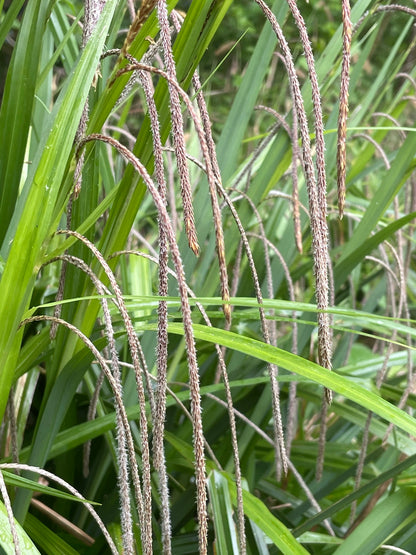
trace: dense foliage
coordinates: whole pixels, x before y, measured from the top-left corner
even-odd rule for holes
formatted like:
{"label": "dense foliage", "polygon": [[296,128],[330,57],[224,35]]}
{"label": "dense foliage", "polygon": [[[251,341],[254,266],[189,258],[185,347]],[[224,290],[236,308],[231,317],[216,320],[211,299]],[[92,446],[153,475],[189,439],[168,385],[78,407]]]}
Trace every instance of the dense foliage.
{"label": "dense foliage", "polygon": [[357,0],[349,14],[349,3],[246,0],[142,1],[138,13],[129,1],[81,1],[1,0],[2,94],[0,113],[0,481],[0,547],[7,553],[173,553],[328,554],[416,553],[414,343],[415,281],[414,220],[416,214],[415,149],[415,43],[413,6]]}

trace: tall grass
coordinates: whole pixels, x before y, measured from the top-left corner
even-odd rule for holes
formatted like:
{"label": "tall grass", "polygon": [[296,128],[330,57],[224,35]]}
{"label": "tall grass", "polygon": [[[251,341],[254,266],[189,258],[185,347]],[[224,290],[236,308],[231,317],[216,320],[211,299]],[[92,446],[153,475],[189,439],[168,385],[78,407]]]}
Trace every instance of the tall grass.
{"label": "tall grass", "polygon": [[334,553],[416,552],[414,473],[415,452],[413,310],[415,288],[413,250],[415,207],[414,70],[413,7],[362,1],[327,7],[337,16],[323,44],[313,28],[314,10],[291,1],[240,3],[248,13],[264,18],[245,66],[241,65],[230,109],[220,82],[253,31],[241,28],[241,40],[208,72],[210,54],[237,5],[229,0],[193,0],[184,7],[175,1],[144,0],[136,14],[132,2],[58,2],[13,0],[0,19],[0,40],[12,47],[0,110],[0,354],[1,476],[0,546],[8,553]]}

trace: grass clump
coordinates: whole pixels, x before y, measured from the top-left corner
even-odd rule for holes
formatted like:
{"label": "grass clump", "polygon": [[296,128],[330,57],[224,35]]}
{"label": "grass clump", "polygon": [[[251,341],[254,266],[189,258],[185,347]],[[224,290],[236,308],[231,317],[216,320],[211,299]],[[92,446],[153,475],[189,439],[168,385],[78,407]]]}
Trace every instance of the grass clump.
{"label": "grass clump", "polygon": [[[61,553],[341,553],[416,552],[413,437],[416,433],[413,360],[414,242],[414,132],[413,6],[364,2],[301,7],[291,0],[285,3],[196,0],[186,3],[144,0],[137,11],[132,2],[33,2],[13,2],[1,13],[0,37],[11,51],[0,111],[0,301],[1,527],[0,546],[8,552]],[[226,43],[230,15],[240,27],[236,44]],[[226,92],[227,67],[236,68],[238,87]],[[206,60],[209,46],[227,57],[223,64]],[[317,34],[314,24],[317,13],[326,15],[325,27]],[[244,32],[253,20],[257,36]],[[68,493],[49,486],[53,479]]]}

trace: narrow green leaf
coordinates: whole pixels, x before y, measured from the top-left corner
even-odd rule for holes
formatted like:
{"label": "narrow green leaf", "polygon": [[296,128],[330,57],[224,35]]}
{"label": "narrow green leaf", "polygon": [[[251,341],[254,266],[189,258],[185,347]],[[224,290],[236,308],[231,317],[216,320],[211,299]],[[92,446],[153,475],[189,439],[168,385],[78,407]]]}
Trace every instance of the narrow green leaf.
{"label": "narrow green leaf", "polygon": [[414,521],[416,506],[416,493],[414,489],[401,489],[374,507],[370,513],[344,541],[340,547],[334,552],[334,555],[370,555],[374,553],[379,546],[387,541],[389,536],[397,532],[410,521]]}
{"label": "narrow green leaf", "polygon": [[[303,546],[298,543],[291,533],[269,510],[263,502],[248,491],[243,488],[243,497],[244,511],[245,515],[257,525],[264,533],[281,551],[285,555],[305,555],[308,553]],[[236,505],[236,488],[234,483],[227,473],[223,472],[221,474],[228,480],[230,494],[233,504]]]}
{"label": "narrow green leaf", "polygon": [[37,72],[46,22],[50,12],[52,1],[37,0],[28,3],[13,53],[5,85],[4,95],[0,111],[0,150],[2,157],[2,163],[0,167],[0,246],[2,243],[13,212],[14,206],[17,199],[30,123],[35,95]]}
{"label": "narrow green leaf", "polygon": [[[196,338],[215,344],[219,344],[261,360],[271,363],[316,382],[335,392],[348,398],[378,415],[412,435],[416,435],[416,419],[386,401],[376,394],[355,383],[308,360],[278,348],[250,338],[240,336],[235,333],[194,323],[194,333]],[[172,323],[168,325],[170,332],[183,335],[183,325]],[[146,329],[155,329],[155,326],[146,326]]]}
{"label": "narrow green leaf", "polygon": [[216,552],[220,555],[225,555],[238,552],[238,543],[235,524],[233,520],[231,500],[227,481],[220,472],[213,471],[208,475],[207,484],[212,510],[216,540],[215,543]]}
{"label": "narrow green leaf", "polygon": [[[52,442],[62,423],[68,409],[68,407],[85,372],[93,357],[89,350],[84,349],[70,361],[60,374],[54,384],[46,402],[45,407],[37,427],[37,432],[32,442],[30,449],[30,455],[28,459],[28,463],[33,466],[43,467],[51,447]],[[14,504],[15,515],[19,520],[25,516],[29,506],[31,494],[29,490],[18,490]]]}
{"label": "narrow green leaf", "polygon": [[[370,233],[374,230],[380,219],[391,204],[394,198],[400,190],[406,177],[412,166],[415,154],[413,133],[409,133],[405,141],[396,155],[391,167],[386,176],[382,181],[378,190],[374,195],[361,221],[355,230],[354,234],[347,244],[338,263],[341,267],[345,260],[352,255],[354,251],[359,250],[364,243],[369,240]],[[392,227],[391,232],[399,228]],[[398,222],[393,222],[392,226]]]}
{"label": "narrow green leaf", "polygon": [[43,553],[65,555],[79,555],[79,553],[60,537],[49,527],[44,524],[29,512],[25,521],[25,529],[30,536],[40,547]]}
{"label": "narrow green leaf", "polygon": [[[402,228],[407,224],[414,220],[416,213],[413,212],[405,216],[394,221],[373,235],[367,237],[367,232],[369,232],[372,224],[364,228],[359,232],[360,227],[369,212],[370,206],[363,219],[360,223],[354,235],[349,242],[344,252],[334,268],[334,279],[338,288],[342,283],[351,273],[355,266],[363,260],[365,256],[371,253],[377,246],[390,237],[398,230]],[[379,209],[378,203],[374,203]],[[381,214],[377,215],[377,219]]]}
{"label": "narrow green leaf", "polygon": [[375,489],[393,478],[397,478],[403,471],[413,466],[416,462],[416,455],[413,455],[387,471],[382,473],[362,486],[351,494],[347,495],[304,523],[295,529],[293,532],[295,536],[301,535],[306,531],[319,524],[324,520],[332,517],[342,510],[351,507],[352,503],[375,490]]}
{"label": "narrow green leaf", "polygon": [[10,387],[13,377],[21,333],[16,333],[21,317],[28,303],[42,254],[42,244],[51,231],[50,226],[55,203],[73,145],[73,140],[95,71],[114,9],[117,4],[116,0],[110,0],[105,7],[94,34],[88,43],[74,72],[61,96],[55,109],[54,124],[45,145],[41,148],[39,158],[33,165],[32,182],[15,237],[9,238],[12,243],[10,247],[7,239],[6,251],[10,250],[7,257],[6,265],[0,283],[0,320],[2,324],[2,333],[0,339],[0,419],[4,413]]}
{"label": "narrow green leaf", "polygon": [[[6,509],[3,503],[0,500],[0,546],[7,555],[15,555],[16,552],[13,541]],[[15,523],[19,540],[21,552],[28,555],[40,555],[40,552],[36,548],[27,534],[16,520]]]}
{"label": "narrow green leaf", "polygon": [[34,481],[12,473],[5,470],[1,470],[4,478],[5,483],[11,486],[17,487],[21,487],[29,490],[38,492],[46,495],[50,495],[54,497],[57,497],[68,500],[66,501],[84,502],[86,501],[91,504],[98,504],[94,502],[89,500],[83,500],[73,495],[56,489],[52,487],[43,485],[37,481]]}
{"label": "narrow green leaf", "polygon": [[[257,44],[238,90],[224,126],[217,148],[218,154],[218,160],[221,170],[222,177],[225,182],[230,178],[237,168],[242,141],[255,105],[265,75],[269,68],[271,58],[277,43],[277,39],[268,22],[267,21],[260,34]],[[273,12],[277,14],[278,21],[282,24],[289,8],[286,3],[280,3],[276,1],[273,5]]]}
{"label": "narrow green leaf", "polygon": [[[11,2],[5,14],[3,19],[0,24],[0,47],[1,49],[7,36],[25,1],[26,0],[15,0]],[[3,4],[4,0],[1,0],[0,5],[0,9],[3,10]]]}

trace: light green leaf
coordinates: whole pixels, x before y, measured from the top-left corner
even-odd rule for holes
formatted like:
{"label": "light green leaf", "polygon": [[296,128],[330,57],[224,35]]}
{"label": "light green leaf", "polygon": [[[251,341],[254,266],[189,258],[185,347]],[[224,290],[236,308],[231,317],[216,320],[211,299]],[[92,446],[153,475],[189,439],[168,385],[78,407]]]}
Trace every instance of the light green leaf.
{"label": "light green leaf", "polygon": [[410,488],[400,490],[385,499],[373,508],[369,515],[357,526],[334,553],[334,555],[372,555],[380,545],[387,542],[388,538],[393,534],[397,532],[410,522],[414,520],[416,512],[416,494],[415,490]]}
{"label": "light green leaf", "polygon": [[[250,356],[279,366],[322,385],[331,390],[348,398],[378,415],[412,435],[416,435],[416,419],[386,401],[376,394],[349,380],[316,364],[301,357],[251,338],[239,336],[238,334],[216,328],[204,326],[199,324],[194,324],[194,333],[196,338],[212,343],[222,345]],[[168,325],[170,332],[183,335],[183,325],[172,323]],[[147,329],[152,329],[152,326],[146,326]]]}
{"label": "light green leaf", "polygon": [[207,484],[212,510],[216,540],[215,545],[216,550],[219,555],[225,555],[238,552],[238,543],[235,524],[233,520],[233,513],[228,485],[227,481],[221,473],[214,471],[208,475]]}
{"label": "light green leaf", "polygon": [[[244,512],[247,517],[251,519],[280,550],[285,555],[306,555],[307,551],[301,546],[291,533],[269,510],[263,502],[248,491],[243,488],[243,494]],[[236,490],[235,485],[229,475],[225,473],[221,473],[228,481],[231,498],[234,505],[236,505]]]}
{"label": "light green leaf", "polygon": [[[6,509],[3,503],[0,500],[0,545],[1,547],[7,555],[14,555],[16,553],[9,522]],[[29,537],[17,521],[15,523],[19,540],[19,545],[22,553],[26,555],[40,555],[40,553],[32,542]]]}

